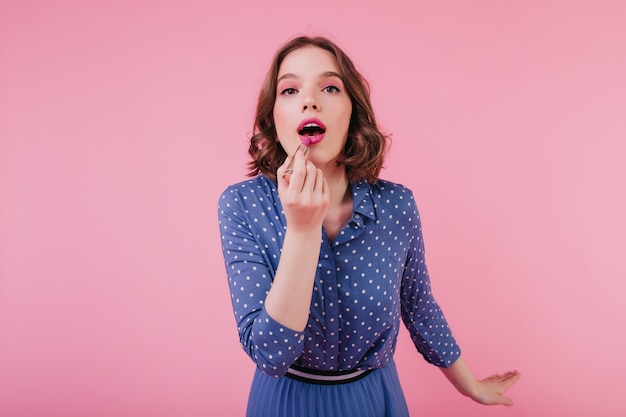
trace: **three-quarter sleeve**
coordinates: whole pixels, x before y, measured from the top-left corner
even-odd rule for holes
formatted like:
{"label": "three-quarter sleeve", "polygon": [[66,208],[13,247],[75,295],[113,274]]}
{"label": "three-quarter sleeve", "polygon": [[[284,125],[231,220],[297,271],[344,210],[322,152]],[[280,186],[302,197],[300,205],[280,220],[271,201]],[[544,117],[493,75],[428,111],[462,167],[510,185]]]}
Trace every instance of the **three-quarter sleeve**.
{"label": "three-quarter sleeve", "polygon": [[262,372],[277,378],[285,374],[288,367],[302,354],[304,334],[290,329],[273,320],[264,308],[265,299],[271,287],[277,264],[276,251],[269,248],[265,240],[277,244],[277,233],[269,227],[263,208],[254,203],[250,203],[246,193],[255,191],[253,189],[233,186],[223,191],[218,204],[218,216],[223,254],[230,290],[232,304],[242,347]]}
{"label": "three-quarter sleeve", "polygon": [[442,310],[433,295],[431,289],[431,285],[425,259],[423,238],[419,213],[411,194],[410,202],[413,212],[409,211],[411,224],[413,228],[413,236],[408,250],[404,268],[401,291],[402,303],[402,318],[418,351],[422,354],[427,361],[439,367],[450,367],[460,355],[460,349],[453,336]]}

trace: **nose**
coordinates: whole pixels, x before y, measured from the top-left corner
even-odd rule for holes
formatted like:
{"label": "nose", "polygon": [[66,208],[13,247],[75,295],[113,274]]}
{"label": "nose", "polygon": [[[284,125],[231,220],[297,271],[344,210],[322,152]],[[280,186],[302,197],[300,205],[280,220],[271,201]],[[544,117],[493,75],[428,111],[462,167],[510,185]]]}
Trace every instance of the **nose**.
{"label": "nose", "polygon": [[316,111],[317,111],[321,110],[320,106],[316,99],[314,94],[310,94],[305,97],[303,104],[303,108],[302,110],[303,112],[310,109]]}

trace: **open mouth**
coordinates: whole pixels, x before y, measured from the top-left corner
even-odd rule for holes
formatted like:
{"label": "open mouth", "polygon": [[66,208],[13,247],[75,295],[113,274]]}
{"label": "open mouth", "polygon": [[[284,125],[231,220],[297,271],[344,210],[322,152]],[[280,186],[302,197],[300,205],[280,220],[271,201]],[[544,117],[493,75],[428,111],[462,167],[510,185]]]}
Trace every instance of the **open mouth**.
{"label": "open mouth", "polygon": [[302,136],[316,136],[325,133],[325,128],[322,127],[315,123],[309,123],[304,126],[298,131],[298,134]]}
{"label": "open mouth", "polygon": [[326,131],[326,127],[320,120],[316,119],[307,119],[300,124],[298,128],[298,134],[305,145],[317,143],[322,140]]}

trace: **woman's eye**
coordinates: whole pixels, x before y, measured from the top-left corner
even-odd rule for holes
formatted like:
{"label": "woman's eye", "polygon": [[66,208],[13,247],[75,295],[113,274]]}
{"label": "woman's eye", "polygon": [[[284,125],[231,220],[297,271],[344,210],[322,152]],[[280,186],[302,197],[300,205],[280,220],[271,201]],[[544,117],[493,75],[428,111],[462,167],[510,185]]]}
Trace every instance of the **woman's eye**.
{"label": "woman's eye", "polygon": [[327,86],[323,88],[323,91],[330,93],[335,93],[341,91],[335,86]]}
{"label": "woman's eye", "polygon": [[282,90],[280,94],[283,95],[292,95],[298,92],[297,91],[295,88],[287,88],[283,90]]}

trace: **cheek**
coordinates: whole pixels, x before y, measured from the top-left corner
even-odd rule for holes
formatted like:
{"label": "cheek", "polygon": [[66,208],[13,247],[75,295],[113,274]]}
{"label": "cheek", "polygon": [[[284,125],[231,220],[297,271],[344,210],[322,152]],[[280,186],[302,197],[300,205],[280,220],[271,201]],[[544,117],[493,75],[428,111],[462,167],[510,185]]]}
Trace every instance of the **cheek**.
{"label": "cheek", "polygon": [[344,110],[342,113],[342,120],[347,129],[348,126],[349,128],[351,118],[352,116],[352,105],[350,101],[348,101],[344,108]]}
{"label": "cheek", "polygon": [[286,112],[279,106],[275,105],[273,111],[273,115],[275,127],[278,134],[280,135],[281,132],[285,131],[286,127],[288,124],[288,116]]}

